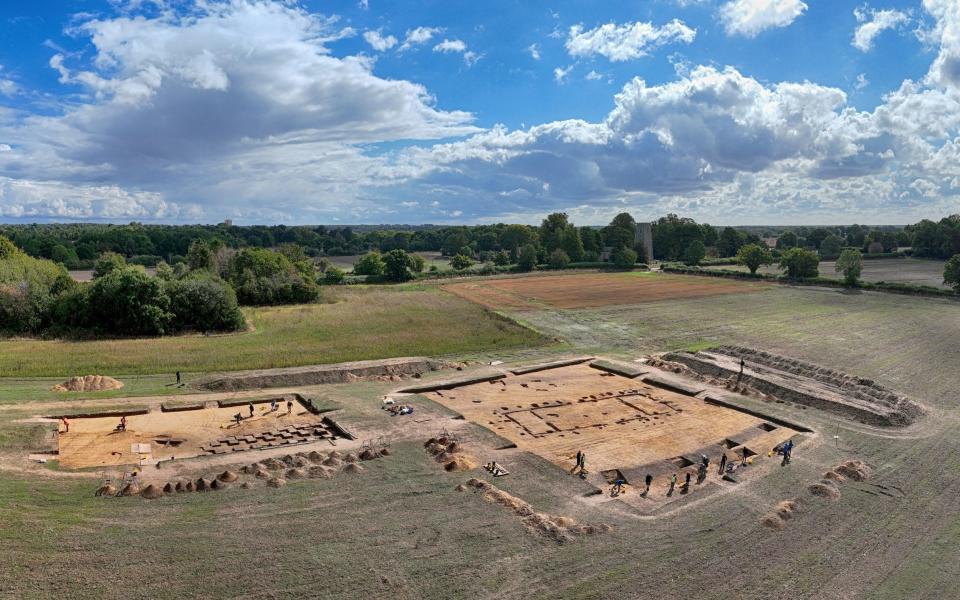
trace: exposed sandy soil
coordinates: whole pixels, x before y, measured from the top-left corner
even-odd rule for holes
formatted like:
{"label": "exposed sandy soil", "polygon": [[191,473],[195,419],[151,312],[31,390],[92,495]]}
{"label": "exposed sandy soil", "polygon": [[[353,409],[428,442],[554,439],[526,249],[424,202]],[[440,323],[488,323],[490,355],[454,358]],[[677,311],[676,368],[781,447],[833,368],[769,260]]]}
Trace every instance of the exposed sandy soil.
{"label": "exposed sandy soil", "polygon": [[[487,428],[520,448],[537,454],[566,470],[574,469],[577,451],[585,452],[589,481],[602,488],[621,476],[634,486],[642,486],[646,473],[654,474],[655,481],[643,510],[653,510],[680,498],[669,493],[669,476],[676,472],[681,482],[688,471],[696,478],[700,453],[709,456],[712,465],[717,465],[724,453],[731,462],[740,461],[744,451],[762,462],[776,445],[797,435],[799,431],[738,411],[707,403],[702,399],[656,387],[641,380],[614,375],[583,364],[579,364],[427,393],[428,397],[463,415],[472,422]],[[719,478],[717,466],[709,468],[710,480]]]}
{"label": "exposed sandy soil", "polygon": [[591,273],[545,277],[515,278],[445,284],[444,289],[464,298],[494,309],[532,310],[545,307],[571,309],[633,304],[663,300],[702,297],[715,295],[749,293],[765,288],[766,284],[709,278],[664,275],[651,273],[636,274],[624,273]]}
{"label": "exposed sandy soil", "polygon": [[76,376],[62,383],[51,387],[52,391],[63,392],[82,392],[112,390],[123,388],[123,383],[109,376],[93,375]]}

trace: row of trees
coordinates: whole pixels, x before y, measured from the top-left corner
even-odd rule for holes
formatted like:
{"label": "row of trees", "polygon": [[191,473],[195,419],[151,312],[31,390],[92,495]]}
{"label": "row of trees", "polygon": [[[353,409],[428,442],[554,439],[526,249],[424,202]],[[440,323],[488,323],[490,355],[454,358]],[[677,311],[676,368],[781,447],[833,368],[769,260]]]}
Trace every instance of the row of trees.
{"label": "row of trees", "polygon": [[[820,256],[812,251],[795,247],[781,252],[778,261],[779,268],[789,277],[795,279],[814,278],[819,276],[819,268]],[[836,272],[843,273],[845,281],[850,286],[856,286],[862,271],[863,261],[861,250],[853,248],[847,248],[842,251],[837,259],[835,267]],[[761,266],[773,264],[775,258],[772,252],[764,246],[753,244],[749,244],[740,248],[736,257],[739,263],[747,267],[751,274],[755,274]]]}
{"label": "row of trees", "polygon": [[173,267],[161,262],[154,277],[147,274],[142,266],[129,264],[121,254],[105,253],[96,260],[92,282],[75,282],[61,264],[27,255],[8,239],[0,235],[0,329],[9,333],[61,333],[79,335],[159,335],[185,331],[234,331],[244,327],[245,321],[239,306],[313,302],[319,297],[315,263],[296,246],[284,246],[281,252],[258,248],[233,249],[196,239],[189,247],[185,260]]}

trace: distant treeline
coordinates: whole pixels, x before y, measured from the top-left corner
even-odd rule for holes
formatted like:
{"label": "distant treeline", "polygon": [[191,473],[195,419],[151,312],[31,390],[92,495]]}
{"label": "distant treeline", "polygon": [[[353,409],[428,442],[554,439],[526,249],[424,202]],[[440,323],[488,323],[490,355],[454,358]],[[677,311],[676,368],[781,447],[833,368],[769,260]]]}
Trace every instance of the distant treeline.
{"label": "distant treeline", "polygon": [[715,227],[671,214],[653,222],[654,257],[645,257],[633,239],[634,218],[626,212],[616,216],[607,227],[576,226],[562,213],[553,213],[539,227],[513,224],[465,226],[403,226],[375,227],[187,225],[32,224],[28,225],[0,225],[0,232],[32,257],[47,258],[71,268],[89,268],[104,252],[116,252],[132,263],[153,266],[162,260],[172,265],[184,260],[193,241],[202,240],[214,247],[239,248],[277,248],[287,245],[298,245],[308,257],[359,255],[373,250],[384,253],[397,249],[413,252],[440,252],[446,256],[466,255],[486,261],[503,250],[515,261],[521,248],[533,244],[542,263],[559,248],[574,262],[598,261],[620,248],[631,247],[640,253],[638,260],[683,260],[691,244],[699,241],[707,250],[707,256],[733,257],[744,244],[761,243],[762,238],[777,238],[777,248],[803,247],[820,251],[825,258],[838,254],[841,247],[854,247],[871,254],[894,252],[903,247],[911,247],[915,256],[945,259],[960,252],[960,214],[935,222],[927,220],[901,228],[890,226],[871,227],[858,225],[821,227]]}

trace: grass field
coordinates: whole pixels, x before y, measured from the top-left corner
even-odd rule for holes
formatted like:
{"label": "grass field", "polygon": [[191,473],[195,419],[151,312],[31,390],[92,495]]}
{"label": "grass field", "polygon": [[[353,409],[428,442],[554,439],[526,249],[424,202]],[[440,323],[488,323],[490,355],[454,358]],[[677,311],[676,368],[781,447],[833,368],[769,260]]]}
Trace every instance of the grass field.
{"label": "grass field", "polygon": [[[895,258],[891,259],[881,259],[865,260],[861,278],[868,282],[884,282],[903,283],[948,288],[943,282],[943,272],[945,261],[907,258]],[[822,261],[819,265],[819,276],[827,278],[842,280],[842,274],[835,271],[836,261]],[[758,273],[780,275],[784,273],[775,265],[760,267]],[[738,265],[704,267],[710,269],[733,270],[747,272],[748,268]]]}
{"label": "grass field", "polygon": [[490,349],[507,349],[543,343],[541,336],[481,307],[444,293],[432,286],[409,286],[401,287],[349,287],[324,289],[326,304],[248,309],[245,313],[255,330],[237,334],[213,336],[199,335],[143,339],[74,342],[70,341],[0,340],[0,374],[19,377],[70,376],[88,374],[124,375],[235,370],[294,366],[402,356],[428,355],[436,356]]}
{"label": "grass field", "polygon": [[[830,413],[752,400],[753,407],[810,425],[816,433],[811,441],[798,447],[791,465],[665,516],[643,520],[616,501],[600,505],[585,499],[583,482],[537,456],[517,451],[506,459],[512,474],[495,484],[541,509],[614,526],[613,532],[560,543],[530,533],[504,508],[453,487],[478,473],[446,473],[423,452],[422,441],[407,431],[415,425],[433,431],[460,423],[423,397],[412,420],[388,417],[379,407],[380,397],[396,383],[368,383],[328,386],[315,394],[344,405],[343,420],[354,427],[386,427],[395,441],[393,456],[366,464],[362,475],[292,482],[284,488],[179,495],[155,501],[93,498],[94,479],[50,473],[43,475],[14,470],[43,437],[43,427],[20,421],[32,413],[16,406],[0,407],[0,469],[0,511],[0,598],[97,598],[121,593],[126,598],[234,597],[239,598],[545,598],[672,597],[796,599],[801,598],[956,598],[960,564],[960,447],[956,374],[960,368],[960,320],[956,301],[772,285],[752,292],[594,308],[522,311],[523,318],[547,334],[569,340],[569,351],[636,357],[646,352],[717,343],[737,343],[777,352],[870,378],[927,405],[931,414],[909,430],[876,431],[839,419]],[[850,457],[868,461],[875,471],[869,481],[844,481],[838,501],[815,498],[805,490],[830,466]],[[802,509],[780,530],[765,529],[757,521],[780,500],[799,497]],[[393,297],[373,289],[370,300]],[[470,441],[488,435],[477,428]]]}

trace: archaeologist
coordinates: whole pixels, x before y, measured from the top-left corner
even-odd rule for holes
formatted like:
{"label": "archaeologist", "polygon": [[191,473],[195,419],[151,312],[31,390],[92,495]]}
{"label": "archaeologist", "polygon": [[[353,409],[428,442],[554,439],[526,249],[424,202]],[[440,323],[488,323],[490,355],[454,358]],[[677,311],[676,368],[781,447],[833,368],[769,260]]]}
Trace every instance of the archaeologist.
{"label": "archaeologist", "polygon": [[580,473],[581,478],[584,478],[587,472],[585,466],[585,453],[581,453],[580,460]]}
{"label": "archaeologist", "polygon": [[255,411],[253,403],[252,402],[248,402],[249,414],[249,418],[253,418]]}
{"label": "archaeologist", "polygon": [[126,419],[125,415],[121,417],[120,422],[117,427],[115,431],[121,432],[125,432],[126,428]]}
{"label": "archaeologist", "polygon": [[571,472],[576,472],[576,471],[581,465],[582,455],[582,451],[578,450],[576,454],[576,463],[574,468],[573,468]]}
{"label": "archaeologist", "polygon": [[237,426],[240,426],[242,419],[242,414],[239,412],[233,416],[235,422]]}
{"label": "archaeologist", "polygon": [[611,491],[611,496],[614,497],[618,496],[622,491],[622,487],[625,482],[624,478],[617,478],[614,482]]}
{"label": "archaeologist", "polygon": [[645,490],[642,496],[646,497],[649,493],[653,478],[652,474],[648,473],[645,477]]}
{"label": "archaeologist", "polygon": [[706,477],[707,472],[707,468],[706,464],[702,462],[698,467],[698,471],[697,482],[698,485],[704,481]]}
{"label": "archaeologist", "polygon": [[61,433],[65,433],[64,434],[69,432],[69,423],[66,417],[61,417],[61,420],[64,426],[64,431]]}
{"label": "archaeologist", "polygon": [[288,415],[292,414],[293,402],[292,400],[288,398],[286,403],[287,407],[287,413]]}
{"label": "archaeologist", "polygon": [[793,445],[792,440],[788,440],[783,446],[783,459],[781,465],[782,467],[790,463]]}
{"label": "archaeologist", "polygon": [[671,497],[674,492],[677,481],[677,474],[673,473],[670,480],[670,487],[667,494],[668,498],[670,495]]}
{"label": "archaeologist", "polygon": [[181,384],[181,373],[180,371],[176,371],[176,385],[179,387]]}
{"label": "archaeologist", "polygon": [[276,400],[277,399],[272,399],[271,402],[270,408],[270,412],[276,412],[278,409],[278,404]]}
{"label": "archaeologist", "polygon": [[724,452],[721,457],[719,464],[719,469],[718,473],[722,476],[724,472],[725,467],[727,463],[727,456],[725,452]]}
{"label": "archaeologist", "polygon": [[739,363],[739,371],[737,379],[737,384],[739,384],[742,378],[744,370],[745,365],[745,361],[741,356]]}
{"label": "archaeologist", "polygon": [[685,477],[685,481],[682,489],[682,493],[686,493],[689,491],[689,487],[691,479],[691,475],[689,471],[687,471]]}

